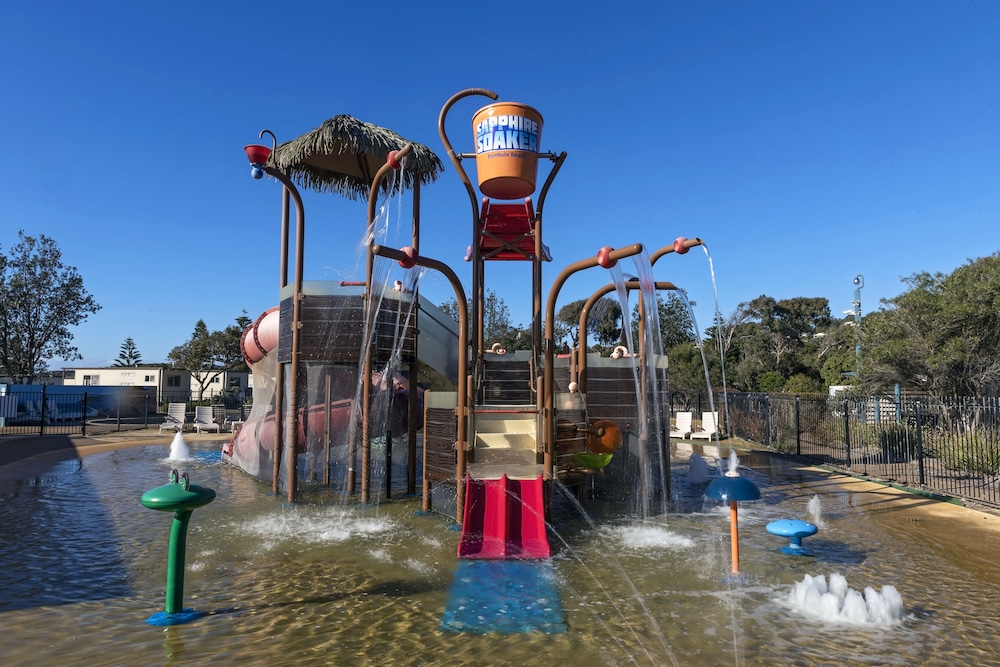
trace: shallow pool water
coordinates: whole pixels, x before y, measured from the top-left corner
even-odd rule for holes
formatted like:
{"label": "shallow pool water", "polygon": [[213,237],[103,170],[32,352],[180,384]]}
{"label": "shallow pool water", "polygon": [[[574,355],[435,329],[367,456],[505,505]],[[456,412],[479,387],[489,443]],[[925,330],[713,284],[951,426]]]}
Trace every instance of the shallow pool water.
{"label": "shallow pool water", "polygon": [[[741,578],[730,578],[729,510],[699,501],[705,483],[686,483],[688,449],[675,453],[674,505],[683,510],[642,521],[623,519],[599,500],[589,503],[590,516],[575,516],[572,502],[562,500],[550,536],[554,556],[544,567],[554,579],[563,624],[562,631],[490,632],[489,618],[477,632],[457,632],[442,623],[454,589],[459,534],[444,516],[419,516],[420,498],[399,498],[368,508],[311,493],[310,502],[292,506],[270,495],[268,487],[218,459],[217,444],[193,444],[193,461],[167,461],[167,446],[129,447],[58,464],[45,474],[6,489],[0,496],[0,618],[4,631],[2,665],[236,665],[510,665],[571,663],[575,665],[999,665],[1000,570],[993,564],[1000,542],[994,518],[920,499],[900,504],[898,492],[873,486],[835,485],[829,476],[760,454],[741,454],[742,472],[762,488],[763,501],[740,506]],[[216,489],[217,501],[194,511],[188,532],[184,604],[207,614],[193,623],[162,628],[145,622],[164,607],[167,547],[172,514],[145,509],[138,501],[143,492],[167,482],[172,467],[188,473],[192,483]],[[789,602],[789,594],[806,575],[843,575],[852,589],[896,587],[906,612],[898,624],[850,624],[817,617]],[[782,518],[808,518],[808,505],[817,496],[823,505],[823,527],[804,542],[813,556],[787,556],[780,551],[785,542],[764,530],[768,522]]]}

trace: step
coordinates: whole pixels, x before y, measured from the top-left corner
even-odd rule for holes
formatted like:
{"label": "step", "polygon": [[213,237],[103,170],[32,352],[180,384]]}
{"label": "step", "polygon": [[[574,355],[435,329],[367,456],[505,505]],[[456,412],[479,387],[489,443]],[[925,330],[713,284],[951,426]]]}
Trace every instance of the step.
{"label": "step", "polygon": [[528,419],[521,419],[519,418],[511,419],[509,414],[496,417],[487,415],[477,414],[475,422],[475,427],[477,434],[497,433],[529,434],[534,435],[537,431],[537,421],[534,415],[530,415]]}
{"label": "step", "polygon": [[530,433],[488,433],[478,432],[476,435],[476,449],[504,449],[527,450],[534,452],[536,448],[536,437],[534,432]]}
{"label": "step", "polygon": [[486,467],[497,467],[506,468],[537,465],[536,456],[533,450],[517,449],[477,449],[474,456],[474,460],[470,465],[470,470]]}

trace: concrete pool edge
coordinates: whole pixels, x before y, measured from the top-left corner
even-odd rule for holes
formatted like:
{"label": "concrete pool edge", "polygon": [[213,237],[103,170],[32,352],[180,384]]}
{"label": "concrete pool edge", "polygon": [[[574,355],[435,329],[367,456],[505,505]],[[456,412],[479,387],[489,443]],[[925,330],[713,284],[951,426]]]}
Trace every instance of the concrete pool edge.
{"label": "concrete pool edge", "polygon": [[[0,439],[0,490],[42,476],[54,467],[68,460],[81,459],[89,455],[125,448],[156,445],[169,447],[175,434],[166,435],[150,430],[87,436],[65,435],[34,436],[5,436]],[[187,443],[204,442],[218,442],[221,446],[228,438],[215,433],[184,433],[184,438]]]}

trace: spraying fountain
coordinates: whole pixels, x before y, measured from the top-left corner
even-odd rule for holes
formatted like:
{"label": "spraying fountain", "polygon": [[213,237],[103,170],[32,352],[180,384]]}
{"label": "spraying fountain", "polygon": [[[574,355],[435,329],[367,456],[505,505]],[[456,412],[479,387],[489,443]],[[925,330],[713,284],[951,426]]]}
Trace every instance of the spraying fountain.
{"label": "spraying fountain", "polygon": [[731,546],[732,564],[732,575],[737,578],[740,574],[739,560],[738,503],[761,499],[760,489],[751,481],[739,475],[738,458],[735,451],[731,451],[728,470],[722,475],[714,479],[705,490],[705,497],[729,503],[730,511]]}
{"label": "spraying fountain", "polygon": [[182,433],[178,431],[173,438],[169,450],[168,459],[172,461],[187,461],[191,459],[190,449],[183,437]]}

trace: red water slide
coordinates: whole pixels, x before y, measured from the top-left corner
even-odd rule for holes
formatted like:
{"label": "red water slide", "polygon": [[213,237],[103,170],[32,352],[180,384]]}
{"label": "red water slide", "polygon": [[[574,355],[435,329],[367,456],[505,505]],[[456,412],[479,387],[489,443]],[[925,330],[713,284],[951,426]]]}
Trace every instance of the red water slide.
{"label": "red water slide", "polygon": [[540,474],[537,479],[511,479],[504,475],[499,479],[475,479],[469,475],[467,479],[462,537],[458,549],[458,557],[468,559],[545,559],[550,557],[550,547],[547,539],[544,512],[543,478]]}

